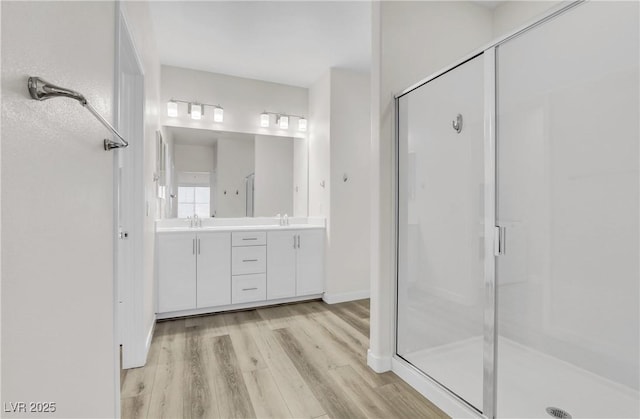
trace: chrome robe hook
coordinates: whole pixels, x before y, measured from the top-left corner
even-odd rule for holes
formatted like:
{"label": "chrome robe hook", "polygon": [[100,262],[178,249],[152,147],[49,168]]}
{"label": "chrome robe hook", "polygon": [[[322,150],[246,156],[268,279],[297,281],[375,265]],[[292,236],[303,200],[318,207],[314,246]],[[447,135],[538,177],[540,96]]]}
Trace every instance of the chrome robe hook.
{"label": "chrome robe hook", "polygon": [[463,122],[463,118],[461,114],[459,114],[455,117],[457,118],[453,121],[452,122],[452,126],[455,131],[459,134],[462,130]]}

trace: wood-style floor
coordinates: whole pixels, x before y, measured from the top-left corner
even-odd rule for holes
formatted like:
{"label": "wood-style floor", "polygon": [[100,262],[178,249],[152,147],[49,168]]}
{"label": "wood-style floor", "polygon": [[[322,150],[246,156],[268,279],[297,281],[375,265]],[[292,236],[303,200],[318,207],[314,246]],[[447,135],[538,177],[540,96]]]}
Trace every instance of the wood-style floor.
{"label": "wood-style floor", "polygon": [[445,418],[445,414],[392,373],[376,374],[366,366],[369,329],[369,300],[330,305],[317,301],[161,322],[157,323],[146,366],[125,371],[122,382],[122,418],[412,418]]}

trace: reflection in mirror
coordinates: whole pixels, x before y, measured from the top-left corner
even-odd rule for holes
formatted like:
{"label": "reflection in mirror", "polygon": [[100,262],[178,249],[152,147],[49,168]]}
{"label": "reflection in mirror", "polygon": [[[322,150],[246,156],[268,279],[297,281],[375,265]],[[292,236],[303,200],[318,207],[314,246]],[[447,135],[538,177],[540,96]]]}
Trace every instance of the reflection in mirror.
{"label": "reflection in mirror", "polygon": [[162,128],[167,146],[166,159],[166,181],[168,192],[165,210],[168,218],[207,217],[237,217],[272,216],[283,214],[306,216],[307,200],[307,152],[306,139],[249,134],[166,126]]}

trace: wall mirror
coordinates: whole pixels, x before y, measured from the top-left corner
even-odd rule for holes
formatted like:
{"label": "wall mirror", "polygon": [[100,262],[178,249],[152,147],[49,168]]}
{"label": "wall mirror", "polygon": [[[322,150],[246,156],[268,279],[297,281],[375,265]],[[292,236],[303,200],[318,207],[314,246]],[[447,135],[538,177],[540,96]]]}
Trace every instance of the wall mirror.
{"label": "wall mirror", "polygon": [[272,217],[278,214],[294,216],[307,216],[308,155],[306,139],[178,127],[164,126],[162,130],[166,148],[165,181],[167,186],[165,211],[168,218],[186,218],[196,215],[201,218],[216,217]]}

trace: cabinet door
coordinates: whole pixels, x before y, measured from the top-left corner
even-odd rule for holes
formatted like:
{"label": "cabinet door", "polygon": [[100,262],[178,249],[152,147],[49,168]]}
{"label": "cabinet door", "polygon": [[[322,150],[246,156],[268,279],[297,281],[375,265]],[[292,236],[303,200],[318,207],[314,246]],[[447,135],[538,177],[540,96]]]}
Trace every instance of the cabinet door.
{"label": "cabinet door", "polygon": [[292,297],[296,295],[296,261],[295,236],[297,232],[293,231],[270,231],[267,235],[267,299],[271,299]]}
{"label": "cabinet door", "polygon": [[299,247],[297,251],[297,280],[296,295],[301,296],[315,294],[321,294],[324,290],[324,244],[325,230],[308,230],[298,231],[299,239]]}
{"label": "cabinet door", "polygon": [[202,308],[223,305],[231,304],[231,233],[200,233],[197,238],[197,307]]}
{"label": "cabinet door", "polygon": [[158,235],[158,311],[162,313],[196,308],[196,264],[195,233],[168,233]]}

